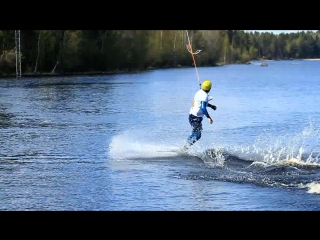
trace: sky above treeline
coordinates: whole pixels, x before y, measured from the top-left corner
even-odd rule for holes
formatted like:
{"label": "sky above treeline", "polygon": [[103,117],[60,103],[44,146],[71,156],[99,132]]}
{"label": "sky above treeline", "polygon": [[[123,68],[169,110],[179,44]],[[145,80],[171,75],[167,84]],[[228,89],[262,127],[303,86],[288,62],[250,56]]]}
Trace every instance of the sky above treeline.
{"label": "sky above treeline", "polygon": [[244,30],[247,31],[251,31],[255,32],[253,31],[264,32],[273,32],[274,34],[287,33],[291,33],[305,31],[318,31],[316,30]]}

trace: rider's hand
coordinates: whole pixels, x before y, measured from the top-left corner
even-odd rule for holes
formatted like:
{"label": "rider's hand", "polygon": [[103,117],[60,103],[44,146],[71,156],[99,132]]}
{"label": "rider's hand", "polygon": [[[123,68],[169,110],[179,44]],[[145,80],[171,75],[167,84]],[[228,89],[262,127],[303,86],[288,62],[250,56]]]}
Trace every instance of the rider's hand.
{"label": "rider's hand", "polygon": [[209,118],[209,123],[212,124],[213,122],[212,118]]}
{"label": "rider's hand", "polygon": [[216,110],[217,107],[214,105],[213,105],[210,107],[214,110]]}

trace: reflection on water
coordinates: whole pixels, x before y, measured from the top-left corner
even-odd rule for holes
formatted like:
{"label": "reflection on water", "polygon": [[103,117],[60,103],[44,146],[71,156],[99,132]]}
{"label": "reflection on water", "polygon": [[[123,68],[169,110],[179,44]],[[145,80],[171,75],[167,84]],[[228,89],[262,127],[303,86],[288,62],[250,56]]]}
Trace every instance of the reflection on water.
{"label": "reflection on water", "polygon": [[319,210],[320,206],[317,199],[320,179],[319,168],[319,110],[318,106],[320,75],[314,73],[319,67],[317,62],[300,61],[298,66],[284,61],[271,61],[265,69],[253,64],[218,67],[199,68],[200,77],[213,80],[213,87],[210,93],[213,97],[212,103],[219,108],[211,114],[215,123],[203,122],[202,139],[187,152],[179,152],[191,130],[188,120],[188,113],[193,96],[198,87],[194,68],[158,70],[137,74],[121,74],[105,76],[49,78],[0,79],[0,166],[1,210]]}

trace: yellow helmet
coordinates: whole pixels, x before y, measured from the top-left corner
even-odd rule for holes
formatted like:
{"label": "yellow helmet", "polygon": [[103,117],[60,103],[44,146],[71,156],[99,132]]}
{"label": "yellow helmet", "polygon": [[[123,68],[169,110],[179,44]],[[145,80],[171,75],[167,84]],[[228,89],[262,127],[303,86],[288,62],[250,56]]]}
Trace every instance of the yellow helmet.
{"label": "yellow helmet", "polygon": [[212,86],[211,81],[209,80],[205,80],[202,84],[202,88],[203,90],[210,91]]}

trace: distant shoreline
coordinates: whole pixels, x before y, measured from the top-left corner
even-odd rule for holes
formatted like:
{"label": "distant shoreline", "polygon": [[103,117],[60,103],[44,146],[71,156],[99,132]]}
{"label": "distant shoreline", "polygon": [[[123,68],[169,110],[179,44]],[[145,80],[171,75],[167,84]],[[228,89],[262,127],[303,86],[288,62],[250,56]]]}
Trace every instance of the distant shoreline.
{"label": "distant shoreline", "polygon": [[[98,75],[102,76],[118,74],[124,74],[131,73],[129,74],[138,73],[160,69],[165,69],[170,67],[163,67],[161,68],[150,68],[142,70],[124,70],[118,71],[120,70],[112,71],[107,71],[109,72],[104,71],[80,72],[76,72],[56,73],[23,73],[21,74],[21,78],[28,78],[33,77],[31,78],[36,78],[49,77],[47,78],[56,77],[62,77],[89,76],[98,76]],[[0,72],[0,79],[9,78],[16,78],[16,74],[15,73],[7,74],[1,74]],[[192,68],[192,66],[180,66],[180,65],[176,67],[179,68]]]}
{"label": "distant shoreline", "polygon": [[[99,72],[98,71],[94,72],[86,72],[66,73],[23,73],[21,77],[23,78],[28,77],[36,78],[47,77],[64,77],[71,76],[69,77],[78,76],[93,76],[102,75],[100,76],[107,75],[121,74],[128,73],[137,73],[144,72],[152,70],[163,69],[167,68],[169,67],[164,67],[162,68],[151,68],[139,71],[140,70],[125,71],[127,70],[121,71],[113,71],[107,72],[103,71]],[[0,79],[7,78],[16,78],[16,74],[12,73],[13,74],[0,74]],[[299,60],[316,61],[320,61],[320,58],[308,58],[306,59],[291,59],[294,60]],[[251,60],[254,61],[277,61],[273,59],[257,59],[255,60]],[[217,63],[214,67],[224,66],[225,64],[221,63]],[[177,68],[189,68],[193,66],[191,66],[177,66]],[[288,60],[286,59],[280,59],[283,60]],[[202,67],[206,67],[208,66],[204,66]],[[244,64],[246,63],[241,63]]]}
{"label": "distant shoreline", "polygon": [[[90,76],[105,75],[109,75],[125,73],[137,73],[141,71],[119,71],[109,72],[105,72],[101,71],[103,72],[88,72],[70,73],[37,73],[33,74],[31,73],[25,73],[21,74],[21,78],[32,77],[32,78],[51,77],[64,77],[71,76],[69,77],[78,76]],[[2,74],[4,75],[0,75],[0,79],[3,78],[16,78],[16,74]]]}
{"label": "distant shoreline", "polygon": [[[55,73],[23,73],[21,74],[21,78],[31,77],[33,78],[50,77],[65,77],[70,76],[68,77],[81,76],[95,76],[99,75],[101,76],[119,74],[125,74],[129,73],[129,74],[145,72],[149,71],[163,69],[167,69],[171,67],[163,67],[157,68],[149,67],[148,69],[140,70],[125,70],[105,71],[101,71],[81,72],[75,72]],[[0,72],[0,79],[7,78],[16,78],[16,74],[14,73],[8,74],[4,74]],[[193,66],[185,66],[179,65],[175,68],[193,68]],[[220,65],[216,65],[212,67],[217,67]]]}

